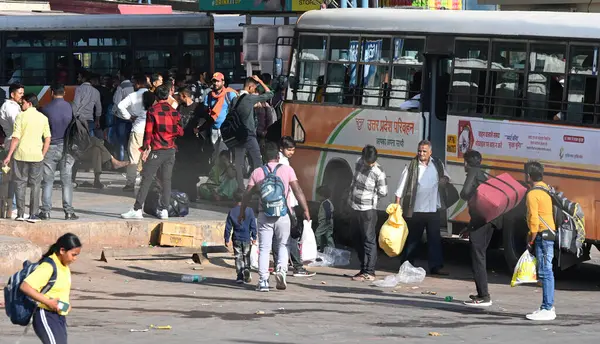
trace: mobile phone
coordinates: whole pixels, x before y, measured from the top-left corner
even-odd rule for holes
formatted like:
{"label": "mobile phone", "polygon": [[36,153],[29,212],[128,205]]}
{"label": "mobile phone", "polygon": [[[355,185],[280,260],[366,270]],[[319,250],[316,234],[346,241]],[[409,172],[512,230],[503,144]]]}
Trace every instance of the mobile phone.
{"label": "mobile phone", "polygon": [[69,304],[65,302],[59,301],[58,300],[58,305],[60,312],[67,312],[69,308]]}

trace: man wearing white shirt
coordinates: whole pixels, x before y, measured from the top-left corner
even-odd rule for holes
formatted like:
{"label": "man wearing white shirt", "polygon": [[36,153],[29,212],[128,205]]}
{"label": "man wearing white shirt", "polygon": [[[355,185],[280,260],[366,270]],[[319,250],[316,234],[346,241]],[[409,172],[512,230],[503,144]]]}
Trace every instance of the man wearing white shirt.
{"label": "man wearing white shirt", "polygon": [[402,205],[404,218],[408,221],[409,234],[401,259],[403,261],[407,260],[413,264],[417,249],[425,229],[427,229],[427,234],[429,269],[431,274],[440,275],[448,275],[442,270],[443,264],[443,258],[440,228],[440,215],[439,210],[444,207],[440,194],[440,187],[449,182],[449,177],[443,163],[438,159],[432,157],[431,142],[424,140],[418,144],[417,157],[408,164],[402,173],[396,195],[396,203]]}
{"label": "man wearing white shirt", "polygon": [[[9,86],[9,94],[10,98],[5,101],[0,108],[0,125],[2,128],[6,137],[5,139],[4,146],[7,152],[9,149],[11,144],[15,120],[18,114],[22,112],[21,103],[24,93],[24,86],[18,83],[14,83]],[[15,194],[15,185],[11,180],[9,183],[7,199],[12,200],[14,208],[16,205],[14,198]]]}
{"label": "man wearing white shirt", "polygon": [[[299,241],[301,236],[301,232],[299,237],[294,238],[295,235],[291,234],[289,239],[288,246],[289,253],[293,268],[293,277],[310,277],[315,275],[316,273],[309,271],[304,268],[299,249]],[[279,164],[290,166],[289,160],[295,152],[296,145],[292,137],[288,136],[285,136],[280,139],[279,147],[280,151],[279,154]],[[288,198],[288,206],[290,217],[295,217],[295,221],[291,221],[292,224],[302,228],[303,224],[302,221],[298,221],[296,214],[295,208],[299,205],[298,201],[292,191],[290,189],[290,195]],[[274,251],[275,262],[277,258]],[[291,233],[295,232],[292,227]]]}
{"label": "man wearing white shirt", "polygon": [[135,184],[137,172],[141,171],[141,165],[139,165],[141,155],[140,148],[143,143],[146,120],[146,110],[143,103],[143,94],[149,90],[146,87],[146,78],[143,74],[134,78],[135,87],[136,91],[126,96],[117,106],[118,109],[117,114],[121,119],[126,120],[133,121],[133,124],[129,140],[128,148],[130,164],[127,168],[126,184],[122,191],[135,191]]}

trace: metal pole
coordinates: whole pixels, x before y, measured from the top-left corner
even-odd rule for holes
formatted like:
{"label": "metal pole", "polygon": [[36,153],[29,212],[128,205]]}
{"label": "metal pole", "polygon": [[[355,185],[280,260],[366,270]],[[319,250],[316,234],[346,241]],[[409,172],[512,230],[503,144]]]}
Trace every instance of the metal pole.
{"label": "metal pole", "polygon": [[362,6],[360,7],[364,8],[368,8],[369,7],[368,0],[362,0],[361,4]]}
{"label": "metal pole", "polygon": [[347,8],[347,5],[349,0],[340,0],[341,4],[341,8]]}

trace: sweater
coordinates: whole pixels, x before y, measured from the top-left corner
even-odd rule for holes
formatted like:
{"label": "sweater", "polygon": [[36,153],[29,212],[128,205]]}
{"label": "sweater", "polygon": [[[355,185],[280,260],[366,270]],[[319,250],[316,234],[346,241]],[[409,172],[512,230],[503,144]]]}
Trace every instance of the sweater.
{"label": "sweater", "polygon": [[247,207],[245,211],[245,220],[241,225],[238,221],[240,213],[240,205],[237,205],[230,210],[227,217],[224,238],[226,243],[229,243],[231,238],[234,241],[249,242],[257,239],[257,229],[255,216],[251,207]]}

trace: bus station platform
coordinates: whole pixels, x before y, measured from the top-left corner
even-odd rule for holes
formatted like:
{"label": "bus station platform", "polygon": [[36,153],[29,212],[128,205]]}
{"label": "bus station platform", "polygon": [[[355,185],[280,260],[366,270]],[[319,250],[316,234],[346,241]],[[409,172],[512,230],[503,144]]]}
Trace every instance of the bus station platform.
{"label": "bus station platform", "polygon": [[[73,205],[80,220],[66,222],[62,208],[61,188],[55,188],[53,194],[53,209],[51,215],[52,219],[35,223],[19,222],[9,219],[0,219],[0,275],[14,271],[15,264],[21,264],[24,259],[35,259],[64,233],[70,232],[76,234],[81,240],[86,251],[100,252],[105,249],[130,249],[144,247],[156,243],[159,230],[162,222],[187,225],[194,232],[195,246],[222,246],[226,216],[230,208],[230,205],[218,205],[213,202],[191,203],[189,216],[164,220],[145,214],[143,220],[125,220],[120,218],[120,214],[130,209],[134,202],[134,194],[122,191],[125,179],[120,173],[102,174],[102,182],[107,186],[103,189],[87,188],[80,186],[74,190]],[[93,173],[79,172],[76,180],[80,185],[84,182],[93,182]]]}

